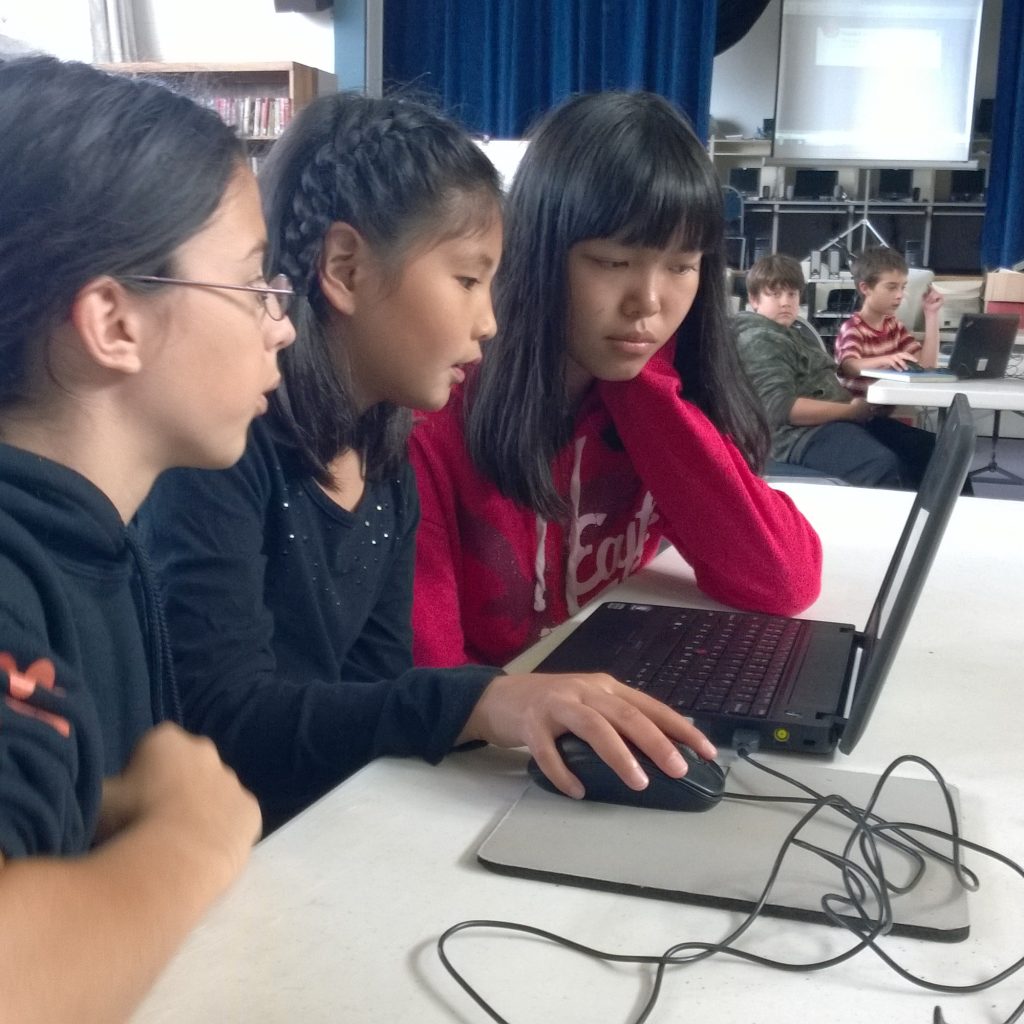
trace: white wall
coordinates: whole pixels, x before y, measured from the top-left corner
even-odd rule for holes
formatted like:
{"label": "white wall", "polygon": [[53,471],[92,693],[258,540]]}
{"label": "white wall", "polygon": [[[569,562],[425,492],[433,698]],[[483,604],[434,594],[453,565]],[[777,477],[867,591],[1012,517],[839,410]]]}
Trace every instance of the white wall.
{"label": "white wall", "polygon": [[291,60],[334,72],[334,30],[331,10],[308,14],[274,12],[273,0],[135,0],[136,22],[141,58],[153,60],[223,62]]}
{"label": "white wall", "polygon": [[14,0],[0,0],[0,34],[25,43],[33,49],[54,54],[65,59],[92,61],[92,44],[87,0]]}
{"label": "white wall", "polygon": [[[227,62],[293,60],[333,73],[335,47],[333,18],[331,9],[313,14],[276,13],[272,0],[135,0],[134,5],[140,60]],[[93,60],[88,0],[0,0],[0,34],[66,59]]]}

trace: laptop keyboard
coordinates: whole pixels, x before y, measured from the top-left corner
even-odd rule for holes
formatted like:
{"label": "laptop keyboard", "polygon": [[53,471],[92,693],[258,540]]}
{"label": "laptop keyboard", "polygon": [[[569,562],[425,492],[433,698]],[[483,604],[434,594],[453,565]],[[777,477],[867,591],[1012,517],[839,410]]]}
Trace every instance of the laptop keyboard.
{"label": "laptop keyboard", "polygon": [[716,713],[766,718],[781,681],[787,661],[804,626],[802,621],[775,616],[680,609],[670,628],[656,638],[637,636],[620,648],[609,670],[612,675],[687,714]]}

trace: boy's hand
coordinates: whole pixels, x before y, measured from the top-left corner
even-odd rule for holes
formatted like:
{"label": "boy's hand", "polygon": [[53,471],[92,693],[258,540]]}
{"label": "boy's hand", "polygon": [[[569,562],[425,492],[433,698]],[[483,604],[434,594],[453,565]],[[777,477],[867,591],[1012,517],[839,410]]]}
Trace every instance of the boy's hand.
{"label": "boy's hand", "polygon": [[848,415],[848,419],[854,422],[862,423],[871,419],[875,414],[874,407],[867,402],[865,398],[859,396],[854,398],[847,404]]}
{"label": "boy's hand", "polygon": [[879,367],[889,368],[903,370],[907,365],[919,363],[917,357],[903,351],[898,351],[888,355],[876,357],[880,360],[878,364]]}
{"label": "boy's hand", "polygon": [[932,287],[929,287],[922,299],[922,310],[925,316],[934,315],[938,313],[944,303],[944,296]]}

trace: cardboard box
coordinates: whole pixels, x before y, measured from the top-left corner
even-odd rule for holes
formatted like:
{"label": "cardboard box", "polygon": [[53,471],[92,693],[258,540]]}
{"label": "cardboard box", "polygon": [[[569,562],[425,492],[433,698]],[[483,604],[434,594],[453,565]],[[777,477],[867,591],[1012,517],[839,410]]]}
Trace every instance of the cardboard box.
{"label": "cardboard box", "polygon": [[985,311],[993,313],[1016,313],[1020,319],[1020,329],[1024,331],[1024,273],[1003,269],[987,273],[985,291]]}

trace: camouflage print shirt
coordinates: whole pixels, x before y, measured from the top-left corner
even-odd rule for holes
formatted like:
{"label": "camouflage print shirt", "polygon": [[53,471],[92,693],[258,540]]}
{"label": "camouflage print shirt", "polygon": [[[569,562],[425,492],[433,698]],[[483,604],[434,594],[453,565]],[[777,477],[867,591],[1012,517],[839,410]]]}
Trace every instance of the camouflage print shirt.
{"label": "camouflage print shirt", "polygon": [[741,313],[734,318],[733,325],[742,364],[765,410],[772,432],[772,457],[780,461],[791,460],[801,453],[818,427],[796,426],[789,423],[789,415],[795,401],[800,398],[847,403],[853,396],[838,382],[836,363],[816,339],[794,327],[784,327],[757,313]]}

